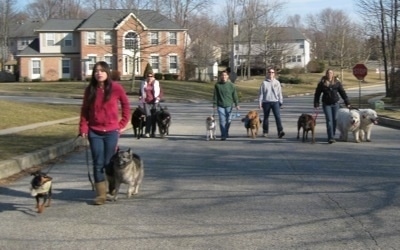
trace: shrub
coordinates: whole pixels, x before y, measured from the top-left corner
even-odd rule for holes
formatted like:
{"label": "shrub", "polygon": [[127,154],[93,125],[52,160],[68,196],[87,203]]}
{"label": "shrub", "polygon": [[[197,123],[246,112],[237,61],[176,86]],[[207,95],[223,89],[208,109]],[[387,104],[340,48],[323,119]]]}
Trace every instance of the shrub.
{"label": "shrub", "polygon": [[61,78],[57,81],[62,82],[68,82],[72,80],[71,78]]}
{"label": "shrub", "polygon": [[313,73],[323,73],[325,69],[325,65],[323,61],[313,60],[307,64],[307,68],[308,72]]}
{"label": "shrub", "polygon": [[167,73],[168,74],[164,74],[164,79],[167,80],[173,80],[174,78],[173,79],[173,74]]}
{"label": "shrub", "polygon": [[302,79],[300,78],[294,77],[296,78],[290,78],[289,83],[292,84],[298,84],[302,83]]}
{"label": "shrub", "polygon": [[287,68],[284,68],[280,70],[279,73],[279,74],[286,75],[291,73],[291,69]]}
{"label": "shrub", "polygon": [[282,83],[290,83],[290,77],[286,76],[281,76],[281,74],[278,78],[278,80]]}
{"label": "shrub", "polygon": [[155,78],[155,79],[160,80],[164,79],[163,78],[163,74],[161,73],[156,73],[154,74]]}
{"label": "shrub", "polygon": [[40,78],[35,78],[37,79],[32,79],[32,82],[40,82],[43,80]]}

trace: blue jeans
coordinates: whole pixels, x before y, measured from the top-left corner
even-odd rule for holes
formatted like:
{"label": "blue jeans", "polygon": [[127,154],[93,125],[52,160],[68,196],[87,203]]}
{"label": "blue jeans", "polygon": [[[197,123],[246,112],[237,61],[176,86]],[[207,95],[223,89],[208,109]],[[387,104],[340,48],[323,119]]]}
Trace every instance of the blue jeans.
{"label": "blue jeans", "polygon": [[278,102],[263,102],[262,105],[264,115],[263,124],[263,133],[269,133],[269,117],[271,109],[275,118],[277,129],[278,134],[283,131],[283,128],[280,115],[280,103]]}
{"label": "blue jeans", "polygon": [[117,130],[104,133],[101,133],[90,130],[88,136],[92,156],[93,164],[93,172],[95,183],[105,181],[104,171],[107,169],[112,168],[112,162],[110,162],[113,155],[115,154],[119,137],[119,131]]}
{"label": "blue jeans", "polygon": [[230,128],[231,119],[232,107],[217,107],[217,111],[219,116],[219,125],[221,133],[221,138],[225,139],[229,137],[229,126]]}
{"label": "blue jeans", "polygon": [[328,140],[334,139],[335,135],[336,127],[336,118],[337,112],[340,106],[339,107],[339,103],[334,103],[336,104],[328,105],[323,104],[323,111],[325,115],[326,125],[327,130]]}

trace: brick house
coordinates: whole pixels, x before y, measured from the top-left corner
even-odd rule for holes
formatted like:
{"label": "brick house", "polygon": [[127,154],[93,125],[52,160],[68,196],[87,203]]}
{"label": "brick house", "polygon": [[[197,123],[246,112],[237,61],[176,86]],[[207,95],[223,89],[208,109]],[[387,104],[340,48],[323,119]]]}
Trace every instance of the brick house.
{"label": "brick house", "polygon": [[91,76],[93,65],[98,61],[105,61],[109,63],[112,70],[120,71],[122,78],[129,79],[134,75],[141,76],[147,64],[150,63],[155,73],[175,74],[182,78],[185,74],[184,62],[185,62],[184,54],[187,38],[187,31],[161,14],[151,10],[134,10],[100,9],[84,20],[72,20],[50,19],[36,30],[38,37],[17,55],[20,67],[20,77],[26,77],[30,79],[40,79],[44,81],[55,81],[62,78],[73,79],[84,79]]}

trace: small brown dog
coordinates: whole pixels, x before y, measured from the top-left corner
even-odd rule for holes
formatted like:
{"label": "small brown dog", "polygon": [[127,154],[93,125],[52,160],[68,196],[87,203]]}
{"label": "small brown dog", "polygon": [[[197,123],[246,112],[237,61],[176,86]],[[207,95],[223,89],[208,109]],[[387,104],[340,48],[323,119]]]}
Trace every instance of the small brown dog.
{"label": "small brown dog", "polygon": [[261,120],[257,111],[256,110],[252,110],[247,113],[247,115],[242,120],[247,131],[247,135],[248,137],[252,137],[253,139],[257,137],[259,128],[260,128]]}
{"label": "small brown dog", "polygon": [[[36,208],[38,209],[37,213],[41,213],[45,210],[44,209],[45,206],[50,207],[51,200],[52,196],[52,177],[51,177],[39,171],[34,173],[30,175],[34,176],[31,182],[31,194],[36,200]],[[43,198],[43,202],[41,204],[40,202],[40,198]],[[48,201],[47,205],[45,205],[46,201]]]}
{"label": "small brown dog", "polygon": [[312,135],[312,143],[315,143],[315,132],[316,120],[312,115],[303,113],[303,114],[299,116],[298,122],[297,124],[298,130],[297,139],[299,139],[300,130],[302,127],[303,131],[302,142],[306,142],[304,141],[308,140],[308,132],[311,131]]}

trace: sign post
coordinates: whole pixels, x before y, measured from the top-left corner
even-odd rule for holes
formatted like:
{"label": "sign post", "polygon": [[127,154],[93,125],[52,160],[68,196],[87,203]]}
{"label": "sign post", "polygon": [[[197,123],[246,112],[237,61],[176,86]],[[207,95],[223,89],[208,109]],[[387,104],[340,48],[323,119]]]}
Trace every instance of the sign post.
{"label": "sign post", "polygon": [[353,74],[359,81],[359,107],[357,108],[361,108],[361,83],[364,79],[368,72],[368,71],[367,67],[363,64],[356,64],[353,68]]}

